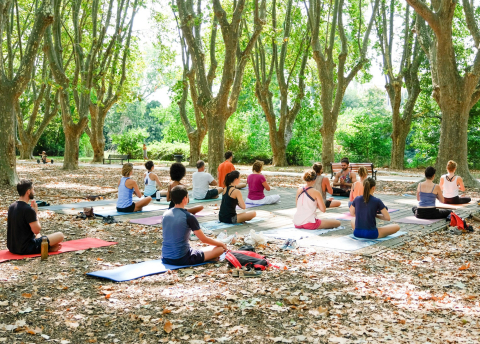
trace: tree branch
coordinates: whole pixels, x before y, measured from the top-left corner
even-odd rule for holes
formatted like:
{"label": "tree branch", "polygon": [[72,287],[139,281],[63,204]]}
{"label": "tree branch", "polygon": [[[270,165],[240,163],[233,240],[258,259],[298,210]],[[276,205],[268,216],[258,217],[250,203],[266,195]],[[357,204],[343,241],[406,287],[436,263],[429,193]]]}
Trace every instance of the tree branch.
{"label": "tree branch", "polygon": [[438,33],[440,30],[440,22],[437,14],[432,11],[425,3],[424,1],[420,0],[406,0],[409,5],[425,20],[434,31]]}

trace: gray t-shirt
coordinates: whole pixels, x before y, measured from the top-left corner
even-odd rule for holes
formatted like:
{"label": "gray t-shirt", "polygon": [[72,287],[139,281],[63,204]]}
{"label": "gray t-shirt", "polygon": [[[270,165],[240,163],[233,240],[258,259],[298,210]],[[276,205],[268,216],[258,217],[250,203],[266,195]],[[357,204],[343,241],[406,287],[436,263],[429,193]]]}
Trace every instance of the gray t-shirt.
{"label": "gray t-shirt", "polygon": [[196,172],[192,174],[193,188],[193,198],[196,199],[205,199],[207,193],[209,189],[209,187],[210,183],[215,180],[214,179],[212,175],[206,172]]}

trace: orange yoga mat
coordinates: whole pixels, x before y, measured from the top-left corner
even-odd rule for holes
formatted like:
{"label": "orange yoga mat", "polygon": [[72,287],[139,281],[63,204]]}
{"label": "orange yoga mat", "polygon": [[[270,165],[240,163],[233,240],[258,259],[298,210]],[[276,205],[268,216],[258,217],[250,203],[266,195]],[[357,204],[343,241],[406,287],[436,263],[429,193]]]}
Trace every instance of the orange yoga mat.
{"label": "orange yoga mat", "polygon": [[[49,252],[49,255],[54,255],[69,252],[89,249],[109,246],[117,244],[117,242],[109,242],[102,240],[94,238],[85,238],[81,239],[68,241],[62,243],[62,247],[59,251],[55,252]],[[7,250],[2,250],[0,253],[0,263],[11,260],[18,260],[28,258],[36,257],[40,257],[40,254],[22,255],[13,254]]]}

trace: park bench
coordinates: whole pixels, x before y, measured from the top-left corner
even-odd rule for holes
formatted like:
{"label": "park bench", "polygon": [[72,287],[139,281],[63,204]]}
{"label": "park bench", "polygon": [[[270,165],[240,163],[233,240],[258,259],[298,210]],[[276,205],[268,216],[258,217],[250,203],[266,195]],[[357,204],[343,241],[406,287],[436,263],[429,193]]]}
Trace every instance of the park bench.
{"label": "park bench", "polygon": [[[369,175],[370,174],[376,181],[377,177],[377,170],[374,169],[374,167],[373,163],[350,163],[349,166],[350,167],[350,171],[357,173],[358,173],[358,169],[362,166],[366,168]],[[331,177],[333,179],[336,173],[342,170],[341,163],[330,163],[332,172]]]}
{"label": "park bench", "polygon": [[119,155],[109,154],[108,158],[104,158],[103,160],[103,164],[105,164],[105,161],[108,160],[109,162],[109,164],[111,164],[111,160],[120,160],[122,165],[123,165],[123,161],[126,160],[129,162],[129,155]]}

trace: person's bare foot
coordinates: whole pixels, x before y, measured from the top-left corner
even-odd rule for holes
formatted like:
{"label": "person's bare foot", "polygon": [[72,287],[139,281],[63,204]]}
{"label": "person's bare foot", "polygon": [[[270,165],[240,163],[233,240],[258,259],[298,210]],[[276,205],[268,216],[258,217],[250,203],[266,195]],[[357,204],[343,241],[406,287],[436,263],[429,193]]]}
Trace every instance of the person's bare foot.
{"label": "person's bare foot", "polygon": [[62,246],[61,244],[57,244],[49,247],[49,252],[56,252],[60,250]]}

